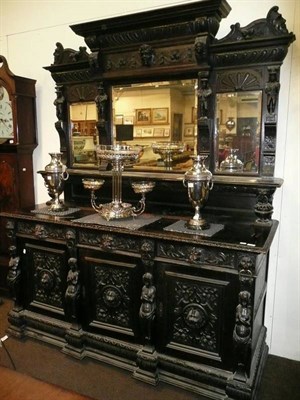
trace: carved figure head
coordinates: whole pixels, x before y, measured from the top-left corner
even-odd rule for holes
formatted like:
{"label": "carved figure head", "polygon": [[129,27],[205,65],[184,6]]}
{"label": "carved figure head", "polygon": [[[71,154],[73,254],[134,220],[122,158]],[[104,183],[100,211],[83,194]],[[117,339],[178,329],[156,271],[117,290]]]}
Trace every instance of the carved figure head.
{"label": "carved figure head", "polygon": [[154,63],[154,53],[153,49],[150,45],[144,44],[140,47],[140,54],[142,65],[145,66],[149,67],[150,66]]}

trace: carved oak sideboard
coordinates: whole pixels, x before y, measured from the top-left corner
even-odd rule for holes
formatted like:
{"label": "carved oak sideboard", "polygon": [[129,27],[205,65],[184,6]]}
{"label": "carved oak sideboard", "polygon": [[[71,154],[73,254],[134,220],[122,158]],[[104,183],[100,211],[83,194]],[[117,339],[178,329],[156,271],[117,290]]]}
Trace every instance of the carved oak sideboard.
{"label": "carved oak sideboard", "polygon": [[[150,222],[139,228],[109,226],[37,214],[22,212],[16,213],[2,213],[10,242],[10,264],[8,283],[16,304],[9,314],[9,333],[17,337],[31,337],[58,346],[66,354],[81,359],[87,357],[119,367],[131,372],[134,378],[156,385],[161,381],[216,399],[255,399],[268,350],[265,341],[266,329],[263,325],[267,278],[269,249],[278,224],[276,220],[267,225],[260,225],[239,216],[207,217],[213,224],[217,222],[220,230],[211,237],[196,234],[179,233],[165,229],[179,219],[146,215]],[[81,210],[76,218],[91,214],[91,210]]]}

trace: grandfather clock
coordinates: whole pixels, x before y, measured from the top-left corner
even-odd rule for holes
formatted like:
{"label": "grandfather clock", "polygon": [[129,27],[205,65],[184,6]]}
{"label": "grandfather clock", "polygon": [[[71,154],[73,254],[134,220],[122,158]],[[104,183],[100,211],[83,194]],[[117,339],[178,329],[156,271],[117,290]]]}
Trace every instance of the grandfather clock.
{"label": "grandfather clock", "polygon": [[[0,211],[12,211],[24,208],[30,208],[34,206],[34,193],[32,157],[33,151],[37,145],[36,134],[36,129],[35,80],[17,76],[10,71],[6,58],[0,55]],[[0,219],[0,290],[5,291],[6,283],[8,251],[8,245],[5,233],[5,220]]]}

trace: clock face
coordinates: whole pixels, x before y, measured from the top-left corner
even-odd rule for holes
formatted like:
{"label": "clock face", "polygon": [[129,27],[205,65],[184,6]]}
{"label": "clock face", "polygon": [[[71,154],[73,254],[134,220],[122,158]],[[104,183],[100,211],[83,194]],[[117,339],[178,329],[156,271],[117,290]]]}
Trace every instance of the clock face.
{"label": "clock face", "polygon": [[14,137],[13,124],[13,118],[11,102],[7,91],[4,87],[0,85],[0,138],[5,138],[9,139]]}

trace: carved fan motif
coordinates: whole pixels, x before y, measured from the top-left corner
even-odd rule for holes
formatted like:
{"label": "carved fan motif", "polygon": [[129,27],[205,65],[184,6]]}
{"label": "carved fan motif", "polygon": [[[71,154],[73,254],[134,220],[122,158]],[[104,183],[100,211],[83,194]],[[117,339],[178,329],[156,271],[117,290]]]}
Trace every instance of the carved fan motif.
{"label": "carved fan motif", "polygon": [[218,84],[220,89],[232,91],[233,89],[238,90],[250,90],[259,89],[261,85],[260,86],[261,75],[258,73],[246,71],[241,71],[239,72],[226,73],[218,75]]}

